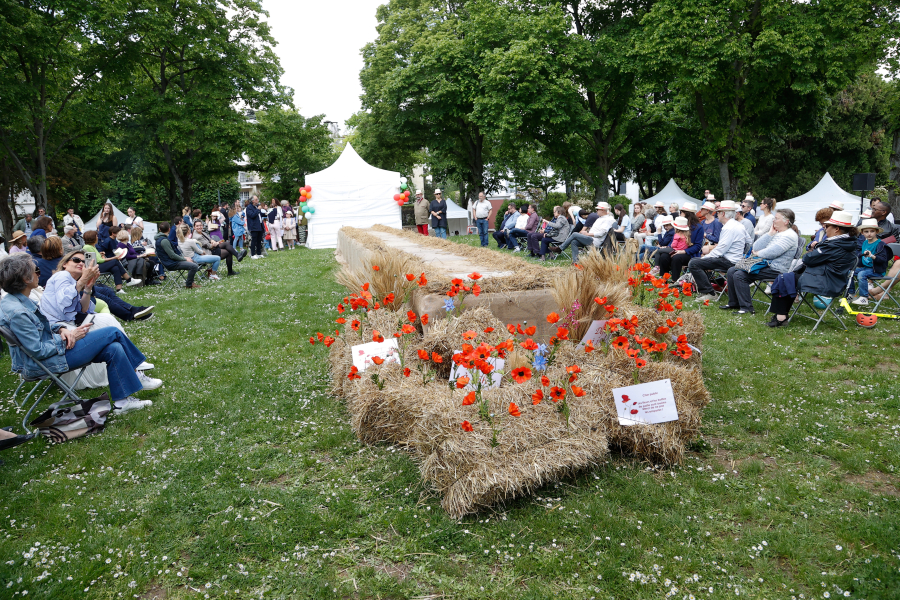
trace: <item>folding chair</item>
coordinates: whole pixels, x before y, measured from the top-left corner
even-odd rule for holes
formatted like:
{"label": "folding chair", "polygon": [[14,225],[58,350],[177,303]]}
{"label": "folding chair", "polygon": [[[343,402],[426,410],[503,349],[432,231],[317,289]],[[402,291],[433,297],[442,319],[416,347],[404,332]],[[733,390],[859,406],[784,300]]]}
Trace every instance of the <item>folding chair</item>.
{"label": "folding chair", "polygon": [[43,392],[33,403],[23,418],[22,426],[29,433],[33,432],[28,426],[29,418],[33,411],[55,385],[63,392],[63,398],[68,397],[73,403],[82,401],[74,391],[85,371],[85,366],[75,370],[78,374],[75,380],[71,386],[67,385],[58,375],[53,373],[34,355],[28,349],[21,345],[14,333],[6,327],[0,327],[0,334],[11,348],[17,347],[37,364],[43,371],[44,375],[33,377],[26,377],[20,374],[20,382],[13,395],[13,401],[26,383],[36,383],[18,406],[22,408],[41,386],[44,381],[50,382]]}
{"label": "folding chair", "polygon": [[565,257],[571,262],[572,258],[571,252],[568,247],[564,250],[561,250],[561,244],[548,244],[548,251],[550,260],[554,260]]}
{"label": "folding chair", "polygon": [[[900,270],[892,277],[870,277],[868,281],[876,283],[885,291],[871,310],[872,313],[877,313],[885,300],[890,300],[894,305],[885,309],[892,311],[896,310],[900,311],[900,300],[891,294],[894,284],[900,281]],[[897,264],[900,259],[900,243],[887,244],[894,257],[894,264]]]}
{"label": "folding chair", "polygon": [[[829,313],[835,316],[843,329],[847,329],[842,318],[841,313],[840,299],[846,297],[855,272],[855,263],[853,268],[851,268],[847,277],[847,281],[842,291],[831,300],[824,309],[820,310],[815,306],[814,301],[816,294],[799,291],[799,301],[795,302],[792,312],[788,319],[787,324],[789,324],[795,317],[799,317],[815,321],[816,325],[812,329],[813,333]],[[814,317],[800,313],[804,305],[808,306],[816,316]]]}
{"label": "folding chair", "polygon": [[[774,283],[775,279],[761,279],[755,281],[751,296],[751,301],[753,302],[766,304],[767,308],[765,314],[767,314],[771,305],[772,295],[766,291],[767,287]],[[761,294],[765,299],[757,299],[757,294]]]}

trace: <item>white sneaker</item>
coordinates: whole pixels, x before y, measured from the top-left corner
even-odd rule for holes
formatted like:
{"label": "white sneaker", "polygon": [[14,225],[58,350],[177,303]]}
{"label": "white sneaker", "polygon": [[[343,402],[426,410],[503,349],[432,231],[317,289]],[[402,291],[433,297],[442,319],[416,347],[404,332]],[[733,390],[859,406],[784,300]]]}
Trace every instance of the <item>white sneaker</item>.
{"label": "white sneaker", "polygon": [[132,286],[139,285],[143,281],[140,279],[131,278],[126,284],[128,286]]}
{"label": "white sneaker", "polygon": [[151,313],[154,307],[155,306],[150,306],[146,308],[136,313],[135,313],[134,317],[137,319]]}
{"label": "white sneaker", "polygon": [[520,252],[521,248],[519,247],[515,247],[513,251],[514,252]]}
{"label": "white sneaker", "polygon": [[855,305],[866,306],[870,303],[869,302],[867,297],[860,296],[855,299],[851,303]]}
{"label": "white sneaker", "polygon": [[213,273],[209,275],[209,279],[212,280],[220,280],[220,278],[217,274]]}
{"label": "white sneaker", "polygon": [[148,400],[141,400],[131,396],[121,400],[114,402],[113,411],[117,414],[122,414],[152,406],[152,401]]}
{"label": "white sneaker", "polygon": [[156,366],[151,363],[144,361],[134,370],[139,371],[151,370]]}
{"label": "white sneaker", "polygon": [[253,260],[259,259],[262,257],[258,255],[251,255],[251,259],[255,259]]}
{"label": "white sneaker", "polygon": [[136,370],[136,374],[143,387],[143,390],[153,390],[158,388],[162,386],[163,384],[162,380],[153,378],[148,376],[142,371]]}

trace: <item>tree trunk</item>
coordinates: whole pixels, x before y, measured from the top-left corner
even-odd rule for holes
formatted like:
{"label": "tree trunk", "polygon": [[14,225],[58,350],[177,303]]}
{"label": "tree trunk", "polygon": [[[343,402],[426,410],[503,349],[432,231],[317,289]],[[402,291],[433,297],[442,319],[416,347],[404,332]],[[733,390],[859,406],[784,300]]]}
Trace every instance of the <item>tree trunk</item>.
{"label": "tree trunk", "polygon": [[12,166],[9,161],[8,157],[4,156],[0,161],[0,222],[2,226],[5,239],[9,240],[13,232],[14,219],[10,207],[14,199],[15,192],[12,173]]}
{"label": "tree trunk", "polygon": [[719,161],[718,166],[719,164],[720,177],[723,188],[723,192],[724,200],[731,200],[733,192],[732,188],[728,160],[723,161]]}
{"label": "tree trunk", "polygon": [[897,193],[900,188],[900,128],[893,135],[893,141],[890,159],[890,164],[889,179],[896,185],[889,188],[888,193],[888,201],[895,219],[900,219],[900,194]]}

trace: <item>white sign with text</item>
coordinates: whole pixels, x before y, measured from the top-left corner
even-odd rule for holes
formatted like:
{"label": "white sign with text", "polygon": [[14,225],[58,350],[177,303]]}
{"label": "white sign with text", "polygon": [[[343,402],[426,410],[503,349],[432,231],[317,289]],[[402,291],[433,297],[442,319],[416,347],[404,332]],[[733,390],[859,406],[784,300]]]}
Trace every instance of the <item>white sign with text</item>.
{"label": "white sign with text", "polygon": [[[505,360],[500,358],[490,357],[486,361],[495,367],[488,376],[475,369],[481,379],[481,384],[483,389],[496,388],[500,388]],[[470,381],[465,387],[466,390],[475,391],[477,387],[471,373],[467,368],[457,365],[453,363],[450,373],[450,381],[455,380],[460,377],[468,377]],[[462,353],[459,351],[455,351],[454,355]]]}
{"label": "white sign with text", "polygon": [[399,363],[399,353],[397,340],[393,338],[382,342],[371,342],[359,345],[352,346],[351,350],[354,364],[360,373],[370,366],[374,364],[373,357],[378,357],[382,359],[386,362],[392,362]]}
{"label": "white sign with text", "polygon": [[591,324],[585,335],[579,345],[579,347],[585,347],[589,340],[595,346],[597,346],[606,339],[607,333],[606,328],[607,320],[594,320]]}
{"label": "white sign with text", "polygon": [[620,425],[627,426],[639,424],[656,424],[678,420],[678,414],[670,379],[665,379],[626,387],[613,389],[613,393],[619,418]]}

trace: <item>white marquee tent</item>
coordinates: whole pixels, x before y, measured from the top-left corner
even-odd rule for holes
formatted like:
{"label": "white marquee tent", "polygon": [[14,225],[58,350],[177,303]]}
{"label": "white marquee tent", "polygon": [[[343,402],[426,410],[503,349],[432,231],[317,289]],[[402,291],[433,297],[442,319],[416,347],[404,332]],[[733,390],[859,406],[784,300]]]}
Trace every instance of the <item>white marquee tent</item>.
{"label": "white marquee tent", "polygon": [[[143,236],[149,240],[153,240],[157,233],[158,229],[156,224],[148,221],[144,221],[144,231]],[[85,231],[96,230],[100,215],[102,211],[102,206],[101,210],[90,220],[85,223]],[[110,203],[113,207],[113,212],[117,220],[120,225],[124,223],[128,216],[117,208],[114,204]]]}
{"label": "white marquee tent", "polygon": [[797,197],[778,203],[775,208],[790,208],[795,214],[796,218],[795,223],[803,235],[812,235],[819,229],[819,225],[815,220],[815,214],[819,209],[827,207],[833,201],[842,202],[845,211],[850,212],[853,217],[854,225],[859,217],[860,198],[845,191],[837,185],[829,173],[826,173],[816,186],[807,193]]}
{"label": "white marquee tent", "polygon": [[392,197],[399,191],[400,173],[377,168],[366,163],[348,143],[339,158],[330,167],[306,177],[305,182],[312,187],[312,200],[308,203],[315,211],[309,220],[307,244],[310,249],[336,248],[338,230],[344,226],[366,228],[376,224],[402,229],[401,210]]}
{"label": "white marquee tent", "polygon": [[666,186],[657,194],[644,201],[652,205],[658,202],[662,202],[668,210],[670,203],[675,203],[680,206],[689,201],[693,202],[699,206],[702,202],[687,195],[677,184],[674,179],[670,179]]}
{"label": "white marquee tent", "polygon": [[446,198],[447,206],[448,230],[448,235],[453,235],[455,231],[459,231],[459,235],[466,235],[469,222],[469,212],[458,205],[452,200]]}

